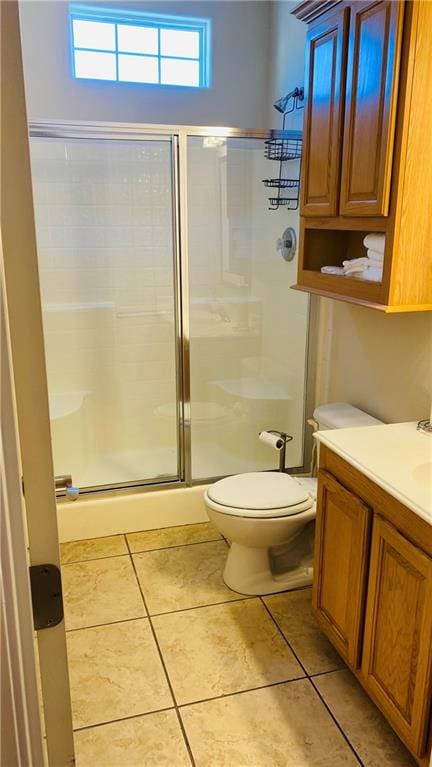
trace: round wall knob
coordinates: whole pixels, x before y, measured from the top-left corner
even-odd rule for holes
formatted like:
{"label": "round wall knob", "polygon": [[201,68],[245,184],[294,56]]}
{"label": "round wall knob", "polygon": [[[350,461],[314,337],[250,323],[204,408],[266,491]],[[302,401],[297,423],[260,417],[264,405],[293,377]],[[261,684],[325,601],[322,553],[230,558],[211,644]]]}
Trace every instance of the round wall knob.
{"label": "round wall knob", "polygon": [[293,260],[296,252],[296,248],[297,240],[296,233],[293,227],[289,227],[284,230],[281,238],[277,239],[277,249],[280,253],[282,257],[285,261],[289,262]]}

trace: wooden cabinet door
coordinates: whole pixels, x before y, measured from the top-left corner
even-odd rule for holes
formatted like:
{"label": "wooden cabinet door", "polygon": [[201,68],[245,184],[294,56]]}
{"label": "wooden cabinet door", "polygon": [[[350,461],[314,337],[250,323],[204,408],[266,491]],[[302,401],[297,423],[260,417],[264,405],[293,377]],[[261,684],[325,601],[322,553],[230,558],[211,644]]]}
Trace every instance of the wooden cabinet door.
{"label": "wooden cabinet door", "polygon": [[342,166],[340,214],[352,216],[367,216],[388,215],[393,150],[404,3],[391,0],[381,0],[377,2],[363,2],[353,3],[349,36],[346,93],[344,139]]}
{"label": "wooden cabinet door", "polygon": [[305,83],[306,106],[304,130],[301,196],[301,214],[305,216],[336,216],[338,211],[343,119],[343,95],[349,11],[345,9],[327,17],[325,21],[313,26],[308,32],[307,41]]}
{"label": "wooden cabinet door", "polygon": [[394,527],[377,516],[373,522],[372,547],[365,627],[362,672],[366,687],[389,721],[410,748],[419,756],[425,752],[431,693],[432,626],[432,560],[398,533]]}
{"label": "wooden cabinet door", "polygon": [[323,631],[327,635],[343,658],[354,668],[358,668],[360,664],[361,634],[363,620],[367,573],[367,563],[370,532],[371,511],[358,497],[344,487],[325,471],[321,470],[319,474],[316,529],[314,582],[313,589],[313,603],[317,619]]}

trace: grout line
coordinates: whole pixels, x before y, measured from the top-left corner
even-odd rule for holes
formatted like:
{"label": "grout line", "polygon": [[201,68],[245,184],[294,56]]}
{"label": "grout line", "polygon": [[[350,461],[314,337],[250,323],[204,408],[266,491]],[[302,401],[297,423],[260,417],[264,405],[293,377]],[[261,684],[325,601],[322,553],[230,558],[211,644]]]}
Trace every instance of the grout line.
{"label": "grout line", "polygon": [[[227,605],[241,601],[247,601],[259,598],[258,597],[250,596],[244,596],[237,599],[233,599],[227,601],[194,606],[171,611],[167,611],[162,613],[156,613],[151,615],[147,613],[141,616],[130,617],[99,624],[93,624],[72,629],[66,629],[66,634],[91,628],[96,628],[104,626],[115,625],[121,623],[150,618],[161,617],[168,615],[181,613],[199,609],[203,609],[207,607],[213,607],[223,605]],[[142,591],[140,585],[138,583],[141,596],[142,596]],[[145,609],[149,610],[144,600]],[[134,567],[134,573],[137,578],[135,568]]]}
{"label": "grout line", "polygon": [[211,542],[223,542],[226,540],[221,536],[218,538],[214,538],[203,541],[198,541],[187,543],[181,543],[168,546],[163,546],[150,549],[138,550],[130,551],[131,556],[138,554],[145,554],[157,551],[165,551],[190,546],[203,544]]}
{"label": "grout line", "polygon": [[125,538],[126,533],[113,533],[108,535],[102,536],[95,536],[90,538],[80,539],[68,541],[60,541],[60,546],[77,543],[81,543],[89,541],[99,540],[103,540],[108,538],[121,537]]}
{"label": "grout line", "polygon": [[73,564],[79,564],[92,561],[97,561],[105,559],[117,558],[123,556],[132,556],[138,554],[144,554],[159,551],[164,551],[211,542],[226,542],[222,535],[218,538],[210,539],[203,541],[199,541],[188,543],[176,544],[169,546],[165,546],[142,550],[132,551],[129,547],[127,540],[125,541],[128,550],[120,554],[107,555],[105,556],[80,559],[68,562],[62,562],[61,567]]}
{"label": "grout line", "polygon": [[276,627],[279,633],[290,650],[303,671],[305,676],[309,679],[309,675],[306,668],[298,655],[295,651],[273,615],[262,597],[260,595],[259,599],[261,603],[264,607],[267,613]]}
{"label": "grout line", "polygon": [[[173,688],[167,669],[154,626],[149,612],[144,594],[132,555],[131,559],[134,571],[145,609],[149,615],[149,623],[161,663],[171,695],[178,720],[185,744],[192,766],[192,767],[196,767],[194,758],[190,744],[182,721],[179,714],[177,701],[174,692]],[[129,543],[126,538],[126,544],[130,552]]]}
{"label": "grout line", "polygon": [[[203,541],[166,547],[139,552],[132,552],[126,534],[121,534],[125,541],[128,553],[82,561],[95,561],[122,556],[129,556],[131,561],[135,576],[143,603],[146,615],[103,624],[97,624],[68,630],[67,633],[138,620],[148,619],[161,663],[173,701],[173,706],[146,712],[132,716],[95,724],[75,729],[76,732],[130,719],[146,716],[163,711],[175,710],[192,766],[195,767],[195,762],[193,754],[181,716],[180,709],[194,705],[243,694],[244,693],[304,680],[309,682],[360,765],[365,766],[314,682],[314,678],[342,670],[346,667],[332,669],[332,670],[315,674],[309,674],[297,653],[296,653],[261,595],[241,595],[237,598],[220,602],[186,608],[150,615],[144,594],[140,583],[132,554],[143,554],[161,550],[166,550],[216,541],[220,540],[229,545],[224,537],[210,541]],[[155,617],[221,605],[229,604],[257,598],[263,606],[304,673],[304,676],[284,680],[264,685],[178,705],[152,620]],[[81,562],[66,562],[65,564],[77,564]]]}
{"label": "grout line", "polygon": [[308,675],[311,679],[317,677],[325,676],[326,675],[335,673],[339,671],[344,671],[349,670],[347,666],[345,665],[343,666],[337,667],[329,670],[320,672],[312,673]]}
{"label": "grout line", "polygon": [[204,604],[172,610],[162,612],[158,613],[152,613],[150,617],[156,617],[190,611],[192,610],[201,609],[208,607],[212,607],[220,605],[230,604],[242,601],[257,599],[257,597],[245,595],[234,599],[226,600],[219,602]]}
{"label": "grout line", "polygon": [[124,533],[120,534],[125,536],[150,532],[157,532],[165,530],[174,530],[180,528],[186,528],[194,526],[204,525],[210,524],[210,520],[208,518],[203,522],[192,522],[184,524],[167,526],[164,527],[152,528],[149,530],[140,530],[128,531]]}
{"label": "grout line", "polygon": [[208,698],[191,701],[186,703],[178,704],[178,708],[181,709],[200,704],[233,697],[247,693],[266,689],[270,687],[274,687],[289,684],[293,682],[304,681],[308,681],[306,675],[289,679],[285,679],[275,682],[235,691],[233,692],[225,693]]}
{"label": "grout line", "polygon": [[315,684],[313,678],[309,677],[309,681],[313,688],[316,693],[325,707],[341,733],[351,750],[357,760],[362,767],[365,767],[364,762],[360,758],[351,742],[339,723],[336,717],[327,703],[321,694],[319,690]]}
{"label": "grout line", "polygon": [[[273,592],[261,595],[261,599],[268,599],[282,595],[288,595],[295,592],[295,593],[311,590],[310,584],[305,586],[300,586],[292,588],[286,588],[282,590],[277,592]],[[275,582],[278,582],[276,576]]]}
{"label": "grout line", "polygon": [[69,562],[61,562],[61,569],[70,565],[83,564],[87,562],[102,561],[106,559],[118,558],[122,557],[126,557],[130,556],[128,551],[126,551],[121,554],[117,554],[109,555],[101,557],[96,557],[84,559],[81,559]]}
{"label": "grout line", "polygon": [[149,619],[148,613],[140,616],[136,616],[119,620],[114,620],[107,623],[93,624],[86,626],[82,626],[71,629],[66,629],[66,634],[68,634],[88,629],[99,628],[107,626],[116,625],[121,623],[130,622],[138,620]]}
{"label": "grout line", "polygon": [[315,684],[314,684],[312,676],[308,673],[298,654],[295,652],[288,639],[282,630],[262,597],[260,599],[266,610],[289,648],[299,664],[304,671],[307,679],[325,707],[328,713],[356,758],[363,767],[364,765],[352,745],[335,716],[319,692]]}
{"label": "grout line", "polygon": [[187,749],[191,764],[195,767],[195,761],[186,731],[183,721],[181,717],[180,712],[178,707],[176,707],[175,710],[180,728],[183,735],[184,741]]}
{"label": "grout line", "polygon": [[[250,596],[246,596],[226,601],[194,606],[160,613],[149,614],[147,613],[141,616],[136,616],[119,620],[115,620],[104,623],[96,624],[92,624],[87,626],[83,626],[72,629],[66,629],[66,633],[69,633],[86,629],[119,624],[120,623],[129,622],[135,620],[140,620],[146,618],[151,618],[162,617],[168,615],[181,613],[201,609],[223,605],[227,605],[241,601],[247,601],[259,598],[258,597]],[[146,603],[144,608],[148,609]]]}
{"label": "grout line", "polygon": [[73,732],[79,732],[104,726],[105,725],[117,723],[139,718],[167,711],[173,711],[175,707],[167,707],[159,709],[145,712],[125,717],[121,717],[116,719],[106,721],[74,728]]}

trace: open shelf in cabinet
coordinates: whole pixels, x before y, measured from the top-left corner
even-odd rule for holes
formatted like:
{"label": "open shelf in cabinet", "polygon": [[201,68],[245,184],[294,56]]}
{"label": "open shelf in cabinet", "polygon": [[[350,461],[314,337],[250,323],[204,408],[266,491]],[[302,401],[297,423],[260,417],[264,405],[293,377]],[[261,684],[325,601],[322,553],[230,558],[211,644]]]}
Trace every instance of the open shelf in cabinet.
{"label": "open shelf in cabinet", "polygon": [[[354,299],[353,303],[366,303],[380,309],[383,302],[384,277],[382,282],[378,282],[340,275],[325,274],[320,271],[322,266],[342,266],[342,261],[358,258],[367,255],[367,251],[363,243],[364,237],[372,230],[369,228],[352,230],[344,229],[323,229],[303,227],[302,245],[300,257],[299,288],[310,289],[315,292],[338,297],[347,296],[348,300]],[[385,273],[385,264],[383,274]]]}

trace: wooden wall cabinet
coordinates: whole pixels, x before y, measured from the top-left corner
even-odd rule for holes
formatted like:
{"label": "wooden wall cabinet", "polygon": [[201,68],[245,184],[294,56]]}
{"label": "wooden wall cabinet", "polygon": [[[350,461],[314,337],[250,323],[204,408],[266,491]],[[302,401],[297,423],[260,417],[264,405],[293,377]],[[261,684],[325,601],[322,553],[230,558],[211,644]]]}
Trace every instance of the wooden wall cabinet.
{"label": "wooden wall cabinet", "polygon": [[[432,310],[432,159],[429,118],[432,108],[432,3],[408,0],[305,0],[293,10],[294,15],[308,23],[305,80],[305,109],[300,212],[301,216],[298,282],[295,288],[389,312]],[[380,283],[320,273],[323,265],[342,265],[343,260],[367,255],[362,240],[369,232],[383,232],[386,237],[383,275]]]}
{"label": "wooden wall cabinet", "polygon": [[421,766],[426,765],[430,731],[432,652],[432,527],[397,501],[327,448],[321,445],[318,493],[313,604],[318,623]]}

